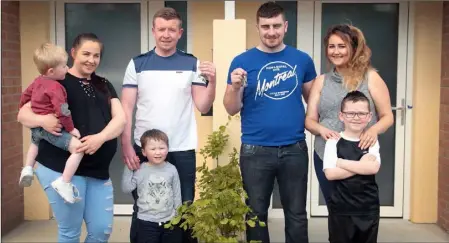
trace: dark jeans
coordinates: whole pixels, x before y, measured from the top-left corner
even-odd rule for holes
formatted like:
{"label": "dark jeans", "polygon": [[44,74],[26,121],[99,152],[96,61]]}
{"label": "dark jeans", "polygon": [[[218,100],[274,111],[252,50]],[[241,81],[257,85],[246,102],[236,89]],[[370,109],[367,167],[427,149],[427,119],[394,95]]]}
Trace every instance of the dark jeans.
{"label": "dark jeans", "polygon": [[308,243],[308,222],[306,208],[308,173],[308,151],[306,141],[302,141],[291,145],[274,147],[258,146],[246,144],[242,144],[240,156],[240,164],[244,187],[248,195],[247,203],[253,211],[252,215],[247,215],[247,219],[255,214],[262,221],[267,223],[266,227],[259,227],[257,223],[255,228],[247,227],[247,241],[256,240],[264,242],[270,242],[267,219],[271,196],[273,191],[275,177],[279,185],[280,198],[284,210],[285,222],[285,234],[286,238],[285,242],[290,243],[297,242],[304,243]]}
{"label": "dark jeans", "polygon": [[180,229],[181,228],[175,227],[171,230],[169,229],[165,229],[163,224],[160,225],[157,223],[137,219],[138,237],[137,243],[180,243],[182,236]]}
{"label": "dark jeans", "polygon": [[314,162],[315,172],[318,180],[321,191],[326,202],[327,205],[331,197],[331,185],[329,181],[327,179],[324,173],[323,168],[323,162],[320,158],[316,152],[314,152]]}
{"label": "dark jeans", "polygon": [[[181,190],[181,196],[183,202],[192,201],[194,200],[195,192],[196,168],[196,155],[194,150],[189,150],[186,151],[169,152],[166,160],[175,166],[178,172],[180,178]],[[133,211],[130,233],[130,243],[137,243],[137,223],[136,223],[138,208],[136,202],[138,198],[137,190],[133,190],[132,194],[135,201],[133,207],[134,213]],[[187,243],[196,243],[198,240],[191,238],[191,231],[189,230],[187,231],[183,231],[182,236],[182,242]],[[140,159],[141,164],[142,163],[148,160],[141,154],[141,149],[138,145],[134,145],[135,150]]]}

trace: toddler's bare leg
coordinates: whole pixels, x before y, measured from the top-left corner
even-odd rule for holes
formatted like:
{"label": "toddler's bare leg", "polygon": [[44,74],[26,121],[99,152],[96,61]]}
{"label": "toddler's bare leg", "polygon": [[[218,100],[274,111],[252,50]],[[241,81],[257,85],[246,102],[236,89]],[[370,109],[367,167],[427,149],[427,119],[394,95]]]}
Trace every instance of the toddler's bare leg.
{"label": "toddler's bare leg", "polygon": [[71,155],[68,159],[64,170],[62,176],[63,181],[66,182],[70,182],[78,167],[80,162],[84,155],[84,153],[76,153],[76,150],[81,143],[77,138],[73,137],[72,138],[69,145],[69,150],[71,154]]}
{"label": "toddler's bare leg", "polygon": [[38,153],[38,146],[36,144],[32,143],[31,143],[28,150],[25,163],[25,166],[29,166],[34,167],[36,157]]}

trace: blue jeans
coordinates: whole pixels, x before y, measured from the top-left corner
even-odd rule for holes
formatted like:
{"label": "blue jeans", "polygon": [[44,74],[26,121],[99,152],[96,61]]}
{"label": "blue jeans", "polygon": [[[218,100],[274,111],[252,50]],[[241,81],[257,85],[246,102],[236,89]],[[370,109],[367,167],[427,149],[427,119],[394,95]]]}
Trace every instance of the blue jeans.
{"label": "blue jeans", "polygon": [[[196,165],[196,155],[194,150],[190,150],[188,151],[183,151],[169,152],[166,160],[175,166],[178,172],[180,178],[181,190],[181,194],[182,202],[193,201],[195,196]],[[137,216],[138,208],[136,202],[138,198],[137,191],[135,189],[132,193],[135,202],[133,206],[133,210],[131,226],[130,233],[130,243],[136,243],[138,238]],[[194,243],[198,240],[191,238],[191,231],[187,230],[182,232],[182,242],[187,242]],[[141,148],[135,144],[134,147],[136,154],[139,158],[141,163],[148,160],[142,155]]]}
{"label": "blue jeans", "polygon": [[326,202],[327,205],[329,201],[331,196],[331,186],[330,182],[327,179],[324,173],[323,168],[323,162],[320,158],[316,152],[314,152],[314,162],[315,172],[318,180],[321,191]]}
{"label": "blue jeans", "polygon": [[80,242],[81,227],[84,219],[87,230],[87,236],[84,242],[107,242],[112,232],[113,216],[113,188],[111,180],[102,180],[80,176],[73,176],[72,183],[76,186],[79,191],[80,201],[74,204],[65,203],[59,195],[51,186],[51,182],[63,175],[46,167],[37,162],[37,167],[35,171],[37,177],[46,194],[58,225],[58,242]]}
{"label": "blue jeans", "polygon": [[284,210],[285,222],[285,242],[290,243],[296,242],[304,243],[308,243],[308,223],[306,207],[308,172],[308,149],[305,140],[291,145],[271,147],[242,144],[240,156],[240,164],[244,188],[248,195],[247,203],[253,211],[247,218],[251,218],[254,214],[262,221],[266,222],[266,227],[259,227],[257,223],[255,228],[247,227],[247,241],[256,240],[265,243],[270,242],[267,219],[268,217],[268,210],[270,203],[274,185],[274,181],[276,178],[279,185],[280,198]]}

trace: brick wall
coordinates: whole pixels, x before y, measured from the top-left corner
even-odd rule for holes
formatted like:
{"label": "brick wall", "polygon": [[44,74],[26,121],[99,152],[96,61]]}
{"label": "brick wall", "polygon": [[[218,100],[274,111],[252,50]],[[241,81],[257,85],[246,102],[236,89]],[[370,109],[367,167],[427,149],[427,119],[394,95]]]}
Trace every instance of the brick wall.
{"label": "brick wall", "polygon": [[449,2],[444,2],[443,19],[442,62],[441,98],[440,109],[440,132],[439,155],[439,162],[438,197],[438,218],[437,222],[440,227],[449,232]]}
{"label": "brick wall", "polygon": [[1,45],[2,64],[1,75],[1,119],[1,197],[1,221],[2,235],[8,232],[22,222],[24,218],[24,208],[23,189],[18,186],[18,180],[23,161],[22,142],[22,130],[21,126],[16,120],[18,103],[21,91],[20,44],[19,1],[9,2],[1,1],[1,36],[2,40]]}

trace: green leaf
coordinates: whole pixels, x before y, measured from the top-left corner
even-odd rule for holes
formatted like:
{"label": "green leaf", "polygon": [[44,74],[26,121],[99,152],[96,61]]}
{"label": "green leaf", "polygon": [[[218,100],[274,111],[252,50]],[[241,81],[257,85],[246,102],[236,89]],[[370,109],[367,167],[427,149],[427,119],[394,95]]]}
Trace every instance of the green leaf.
{"label": "green leaf", "polygon": [[262,221],[259,221],[259,226],[262,227],[266,227],[266,223]]}
{"label": "green leaf", "polygon": [[222,220],[219,222],[222,224],[227,224],[229,221],[230,220],[226,218]]}
{"label": "green leaf", "polygon": [[171,222],[173,225],[177,225],[180,221],[181,220],[181,216],[178,216],[174,217],[171,221]]}
{"label": "green leaf", "polygon": [[256,226],[256,222],[255,222],[252,220],[248,220],[246,223],[252,228],[254,228]]}
{"label": "green leaf", "polygon": [[255,222],[252,220],[248,220],[247,223],[250,227],[255,227]]}
{"label": "green leaf", "polygon": [[236,221],[232,219],[230,222],[231,225],[234,226],[236,225]]}

